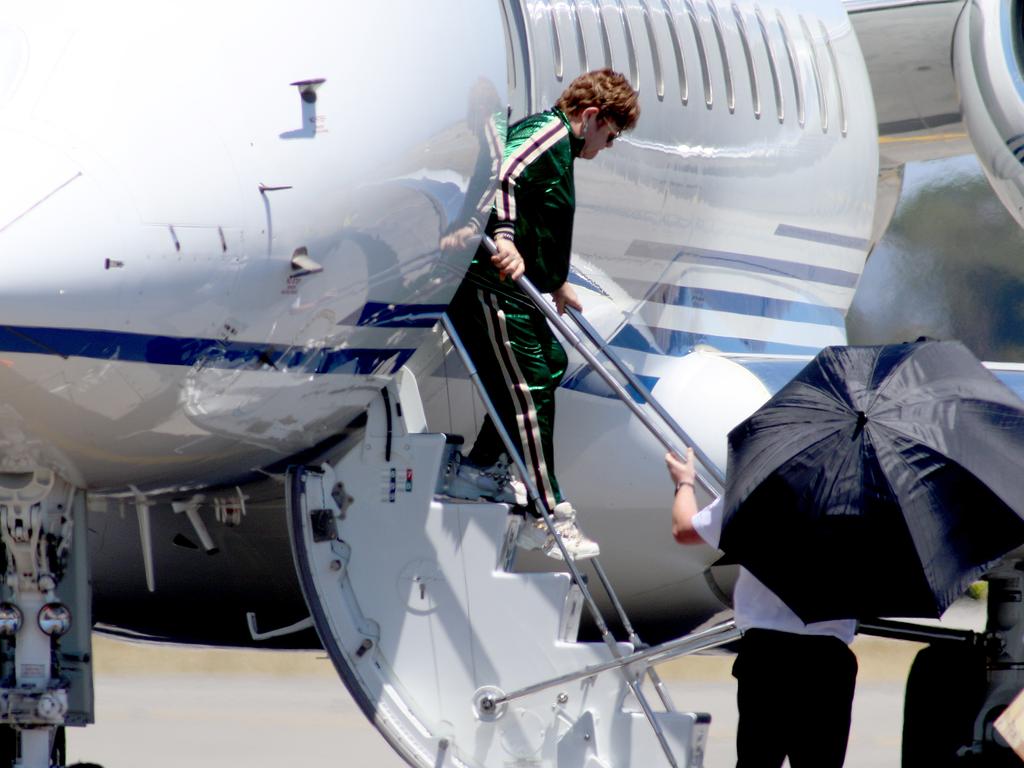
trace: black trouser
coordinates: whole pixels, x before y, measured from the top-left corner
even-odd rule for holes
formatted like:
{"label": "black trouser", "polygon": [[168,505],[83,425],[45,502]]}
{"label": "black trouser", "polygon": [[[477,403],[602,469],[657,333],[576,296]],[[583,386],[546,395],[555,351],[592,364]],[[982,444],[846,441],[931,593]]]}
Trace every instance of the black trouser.
{"label": "black trouser", "polygon": [[831,636],[802,635],[768,630],[751,629],[744,633],[733,668],[738,684],[737,768],[779,768],[788,755],[791,768],[841,768],[845,759],[857,669],[856,657],[843,641]]}

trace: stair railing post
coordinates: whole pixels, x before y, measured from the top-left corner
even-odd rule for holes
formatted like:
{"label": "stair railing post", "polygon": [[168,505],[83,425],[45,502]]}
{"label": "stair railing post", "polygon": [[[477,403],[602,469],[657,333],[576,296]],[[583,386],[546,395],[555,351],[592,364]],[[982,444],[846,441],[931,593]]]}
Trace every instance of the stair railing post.
{"label": "stair railing post", "polygon": [[[621,603],[602,565],[596,559],[592,561],[592,566],[612,604],[628,636],[630,643],[639,650],[647,649],[648,645],[643,642],[633,627],[624,607]],[[676,709],[668,691],[658,673],[653,666],[648,665],[646,671],[666,710],[675,711]]]}

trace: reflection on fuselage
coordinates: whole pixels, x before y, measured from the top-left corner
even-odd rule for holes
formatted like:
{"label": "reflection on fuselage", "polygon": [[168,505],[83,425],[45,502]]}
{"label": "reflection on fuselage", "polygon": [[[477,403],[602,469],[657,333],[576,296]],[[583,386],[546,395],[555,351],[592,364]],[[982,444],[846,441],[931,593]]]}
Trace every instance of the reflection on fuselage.
{"label": "reflection on fuselage", "polygon": [[875,247],[867,263],[846,322],[850,343],[882,343],[911,340],[921,336],[961,339],[981,360],[1024,361],[1024,259],[1024,235],[993,192],[973,155],[907,164],[903,191],[888,231]]}

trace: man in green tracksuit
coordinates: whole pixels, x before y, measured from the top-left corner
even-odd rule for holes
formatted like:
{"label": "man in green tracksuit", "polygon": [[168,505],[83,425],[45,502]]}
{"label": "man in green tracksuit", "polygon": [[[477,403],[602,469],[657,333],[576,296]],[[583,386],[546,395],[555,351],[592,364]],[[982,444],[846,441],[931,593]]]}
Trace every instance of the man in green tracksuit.
{"label": "man in green tracksuit", "polygon": [[[542,314],[513,281],[525,273],[538,290],[550,293],[560,314],[568,306],[583,310],[573,288],[568,281],[575,200],[573,165],[575,158],[593,159],[625,130],[633,128],[639,116],[638,96],[621,74],[606,68],[581,75],[564,91],[554,108],[525,118],[509,128],[493,209],[486,228],[498,249],[494,256],[481,244],[448,311],[478,370],[483,383],[506,430],[514,440],[571,556],[580,558],[597,556],[598,544],[582,535],[575,522],[575,510],[562,496],[554,471],[553,442],[555,391],[565,373],[567,357]],[[487,418],[467,460],[478,468],[498,463],[503,447],[493,424]],[[541,548],[551,557],[561,558],[561,553],[541,521],[526,521],[517,543],[526,548]]]}

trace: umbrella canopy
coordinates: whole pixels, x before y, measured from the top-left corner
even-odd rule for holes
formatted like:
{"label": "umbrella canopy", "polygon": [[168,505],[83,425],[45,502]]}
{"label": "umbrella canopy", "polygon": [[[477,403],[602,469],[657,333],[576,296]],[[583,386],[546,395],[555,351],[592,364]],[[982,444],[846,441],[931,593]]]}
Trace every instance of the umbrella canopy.
{"label": "umbrella canopy", "polygon": [[937,617],[999,558],[1024,540],[1024,403],[992,375],[961,343],[933,341],[884,346],[826,348],[759,410],[730,432],[724,519],[720,545],[730,558],[744,565],[806,622],[838,618],[901,617]]}

